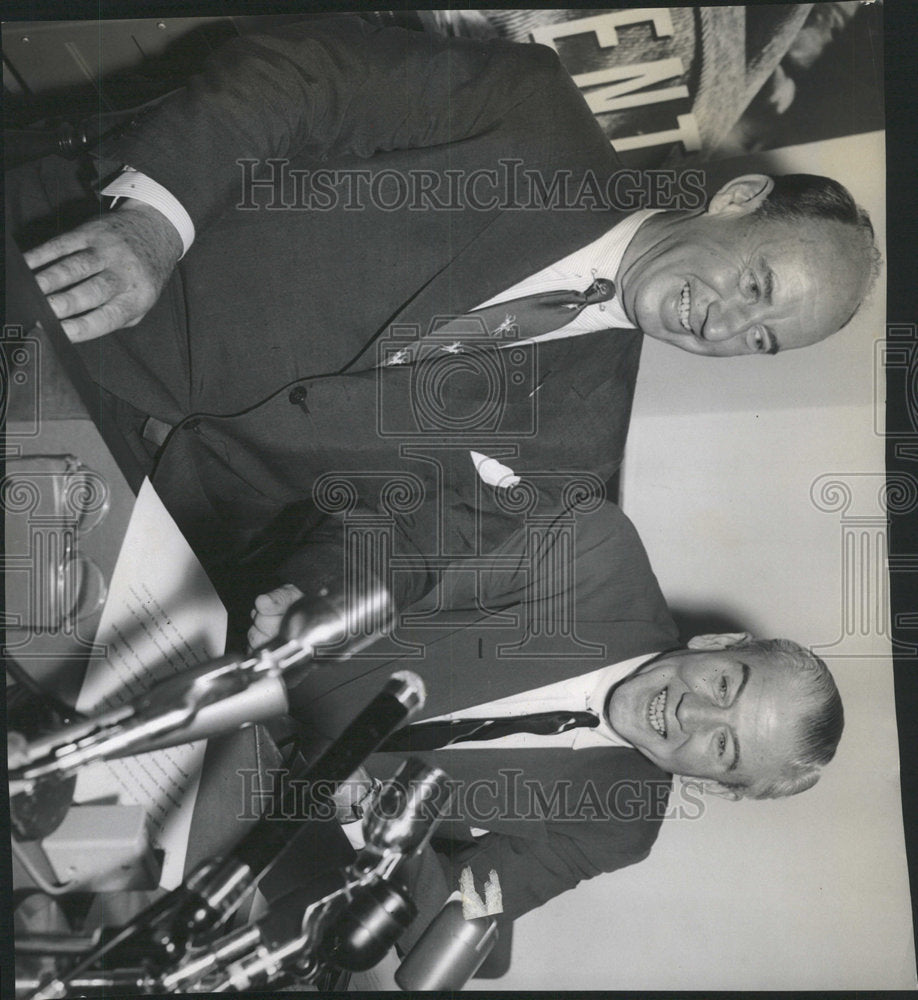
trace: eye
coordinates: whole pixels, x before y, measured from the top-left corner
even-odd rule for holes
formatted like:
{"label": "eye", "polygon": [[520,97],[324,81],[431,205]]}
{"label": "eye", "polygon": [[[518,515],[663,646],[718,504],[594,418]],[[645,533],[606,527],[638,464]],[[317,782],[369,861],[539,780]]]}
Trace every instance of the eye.
{"label": "eye", "polygon": [[718,694],[725,703],[726,701],[729,690],[729,682],[725,674],[720,676],[718,683]]}
{"label": "eye", "polygon": [[723,758],[726,752],[727,746],[727,737],[726,732],[722,731],[717,734],[715,744],[718,758]]}
{"label": "eye", "polygon": [[756,326],[749,332],[749,344],[750,348],[753,353],[769,353],[771,350],[771,342],[764,328],[760,326]]}
{"label": "eye", "polygon": [[741,282],[743,294],[755,301],[757,301],[760,295],[761,289],[759,282],[755,275],[751,270],[745,271]]}

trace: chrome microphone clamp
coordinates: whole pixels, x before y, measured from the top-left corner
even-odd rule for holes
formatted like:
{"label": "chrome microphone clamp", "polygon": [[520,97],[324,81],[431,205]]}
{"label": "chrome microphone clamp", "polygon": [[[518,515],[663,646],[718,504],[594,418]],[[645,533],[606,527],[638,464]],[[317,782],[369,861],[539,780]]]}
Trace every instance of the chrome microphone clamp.
{"label": "chrome microphone clamp", "polygon": [[15,749],[15,765],[9,768],[11,792],[28,791],[35,781],[52,774],[69,775],[89,764],[176,745],[211,736],[283,715],[288,709],[287,688],[302,679],[303,671],[327,648],[335,658],[345,659],[375,641],[388,625],[392,609],[387,590],[379,585],[367,589],[355,607],[344,607],[324,594],[297,602],[288,613],[287,622],[297,628],[295,637],[273,640],[246,658],[226,655],[163,680],[132,701],[71,724]]}

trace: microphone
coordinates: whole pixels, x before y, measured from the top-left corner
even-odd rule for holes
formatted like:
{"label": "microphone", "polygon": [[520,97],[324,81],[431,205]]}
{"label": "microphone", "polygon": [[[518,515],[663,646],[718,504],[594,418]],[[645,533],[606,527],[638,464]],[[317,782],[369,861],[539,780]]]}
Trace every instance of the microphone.
{"label": "microphone", "polygon": [[325,587],[316,595],[305,595],[287,610],[279,636],[271,640],[246,659],[227,655],[206,666],[203,685],[194,672],[186,672],[159,684],[145,697],[165,705],[188,697],[184,687],[193,684],[203,689],[209,684],[211,701],[199,695],[195,715],[179,730],[148,738],[119,752],[118,756],[141,753],[232,731],[244,725],[261,722],[284,715],[289,709],[288,690],[299,683],[320,657],[349,658],[379,638],[391,623],[393,608],[389,593],[377,580],[371,579],[358,598],[348,601],[342,593],[331,593]]}
{"label": "microphone", "polygon": [[496,943],[498,935],[497,923],[494,917],[464,918],[461,899],[453,899],[448,901],[440,912],[428,926],[396,971],[395,979],[400,988],[407,992],[435,990],[460,990],[480,967]]}
{"label": "microphone", "polygon": [[[243,928],[203,949],[195,949],[181,965],[162,979],[164,988],[187,987],[223,964],[229,964],[214,988],[217,992],[228,989],[245,990],[274,978],[283,968],[298,967],[301,976],[314,977],[323,963],[350,971],[365,971],[378,963],[406,930],[417,911],[399,878],[404,864],[424,847],[450,799],[449,779],[443,770],[411,757],[402,763],[395,775],[387,781],[362,822],[367,844],[344,872],[344,885],[304,911],[300,890],[294,890],[270,905],[270,913],[251,928]],[[388,687],[412,683],[395,675]],[[353,766],[350,761],[342,766],[342,772]],[[386,738],[377,731],[373,739]]]}
{"label": "microphone", "polygon": [[[393,601],[386,587],[369,574],[358,594],[333,592],[324,587],[317,594],[302,597],[286,611],[278,637],[270,641],[258,651],[283,649],[292,643],[298,649],[297,664],[303,656],[310,660],[318,658],[345,658],[359,652],[376,640],[391,626],[394,612]],[[285,667],[285,677],[290,687],[299,680],[292,671]]]}
{"label": "microphone", "polygon": [[288,690],[300,682],[319,656],[345,660],[378,639],[391,622],[393,606],[387,589],[372,577],[357,595],[330,594],[328,588],[294,603],[285,617],[282,635],[245,658],[231,653],[162,680],[131,702],[73,722],[22,747],[15,766],[10,769],[10,781],[27,783],[51,774],[68,774],[94,761],[144,753],[237,729],[241,726],[282,715],[289,709]]}
{"label": "microphone", "polygon": [[394,776],[386,782],[365,815],[362,826],[366,845],[351,866],[351,873],[374,870],[382,876],[350,892],[348,905],[326,929],[319,949],[323,960],[349,971],[364,971],[376,965],[401,936],[418,911],[401,886],[395,884],[405,863],[425,847],[450,800],[452,792],[445,772],[416,758],[408,758],[402,763]]}
{"label": "microphone", "polygon": [[[182,959],[178,965],[160,977],[159,985],[164,993],[184,992],[212,971],[244,958],[254,952],[261,954],[274,952],[287,942],[296,939],[302,934],[304,913],[307,904],[304,900],[304,888],[300,886],[272,901],[269,911],[255,923],[243,926],[220,938],[208,941],[206,945],[194,949]],[[325,878],[325,890],[334,890],[340,882],[340,873],[332,873]]]}
{"label": "microphone", "polygon": [[347,906],[327,929],[321,940],[319,954],[323,960],[347,971],[366,971],[382,960],[416,915],[416,907],[401,887],[379,878],[351,889]]}
{"label": "microphone", "polygon": [[161,981],[167,989],[186,986],[228,959],[233,959],[220,983],[242,990],[272,978],[275,970],[291,964],[314,973],[319,962],[351,971],[363,971],[376,965],[404,932],[418,911],[399,881],[404,864],[424,847],[450,799],[449,777],[442,770],[412,757],[403,762],[394,776],[387,781],[362,822],[366,845],[344,872],[344,886],[324,899],[325,907],[311,924],[297,889],[271,904],[270,914],[252,928],[241,930],[201,952],[195,951],[184,964]]}
{"label": "microphone", "polygon": [[368,809],[363,820],[362,829],[366,846],[380,854],[389,851],[401,854],[417,853],[426,845],[436,824],[445,812],[451,797],[448,777],[444,771],[417,758],[409,757],[400,766],[395,775],[384,784],[378,796]]}
{"label": "microphone", "polygon": [[178,922],[186,939],[213,927],[222,925],[237,907],[243,894],[259,872],[280,853],[300,826],[305,788],[307,806],[316,804],[315,796],[308,793],[319,780],[329,791],[349,777],[378,746],[422,707],[426,699],[424,684],[420,677],[408,671],[394,673],[384,688],[355,718],[309,769],[301,781],[288,783],[279,811],[281,818],[263,818],[254,825],[225,861],[191,874],[187,883],[194,896],[180,914]]}

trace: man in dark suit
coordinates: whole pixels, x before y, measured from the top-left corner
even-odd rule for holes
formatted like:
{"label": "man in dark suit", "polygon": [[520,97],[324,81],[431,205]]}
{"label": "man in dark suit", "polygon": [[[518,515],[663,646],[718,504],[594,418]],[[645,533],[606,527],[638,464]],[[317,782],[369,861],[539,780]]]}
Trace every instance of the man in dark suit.
{"label": "man in dark suit", "polygon": [[[551,51],[535,46],[439,39],[350,19],[327,19],[234,41],[185,89],[131,122],[102,152],[102,170],[132,167],[110,190],[127,197],[115,211],[35,248],[27,257],[53,307],[140,447],[158,448],[153,483],[209,568],[219,574],[286,505],[304,501],[300,516],[317,522],[325,511],[307,509],[325,472],[352,473],[359,503],[379,507],[389,472],[408,473],[408,489],[426,502],[395,516],[405,549],[448,558],[487,550],[507,537],[507,520],[481,492],[481,463],[494,458],[508,475],[590,471],[601,484],[620,464],[643,333],[702,354],[766,353],[812,344],[848,321],[868,285],[873,250],[869,223],[841,186],[822,178],[743,177],[725,186],[702,212],[699,188],[682,186],[654,215],[633,211],[649,203],[617,170],[616,156],[582,97]],[[521,301],[546,293],[566,295],[574,323],[530,327]],[[505,301],[504,319],[437,341],[436,320]],[[402,350],[432,333],[427,352],[402,365]],[[598,280],[609,293],[590,299]]]}
{"label": "man in dark suit", "polygon": [[[322,666],[291,691],[291,711],[309,733],[333,740],[395,670],[408,668],[421,676],[429,693],[419,720],[513,719],[547,711],[597,716],[561,733],[516,732],[488,738],[488,726],[438,749],[425,742],[424,729],[410,730],[399,748],[442,768],[455,781],[455,797],[437,847],[441,869],[427,869],[424,894],[428,920],[468,867],[479,888],[496,872],[509,920],[588,878],[645,859],[668,812],[696,816],[703,807],[697,794],[670,801],[671,774],[693,777],[705,790],[733,798],[787,796],[811,786],[834,753],[842,728],[842,706],[831,675],[819,659],[789,641],[754,642],[747,634],[697,637],[683,649],[639,537],[618,506],[585,500],[576,508],[528,517],[479,573],[477,586],[461,573],[443,580],[431,614],[429,600],[416,605],[393,639],[349,662]],[[255,646],[275,635],[299,591],[286,585],[274,593],[255,616],[250,637]],[[329,537],[312,543],[311,562],[327,569],[326,586],[340,572],[342,547]],[[367,767],[377,778],[391,777],[400,759],[394,752],[373,755]]]}

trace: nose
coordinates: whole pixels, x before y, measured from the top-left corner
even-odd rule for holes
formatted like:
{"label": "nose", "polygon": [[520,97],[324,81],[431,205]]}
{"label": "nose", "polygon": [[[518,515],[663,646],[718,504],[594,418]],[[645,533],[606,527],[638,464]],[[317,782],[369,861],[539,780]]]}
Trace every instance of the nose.
{"label": "nose", "polygon": [[718,300],[710,303],[702,329],[704,340],[712,342],[724,342],[741,335],[757,322],[748,303],[731,300],[729,301]]}
{"label": "nose", "polygon": [[686,692],[680,700],[676,709],[676,717],[682,730],[689,734],[701,731],[722,723],[725,709],[705,697],[692,692]]}

